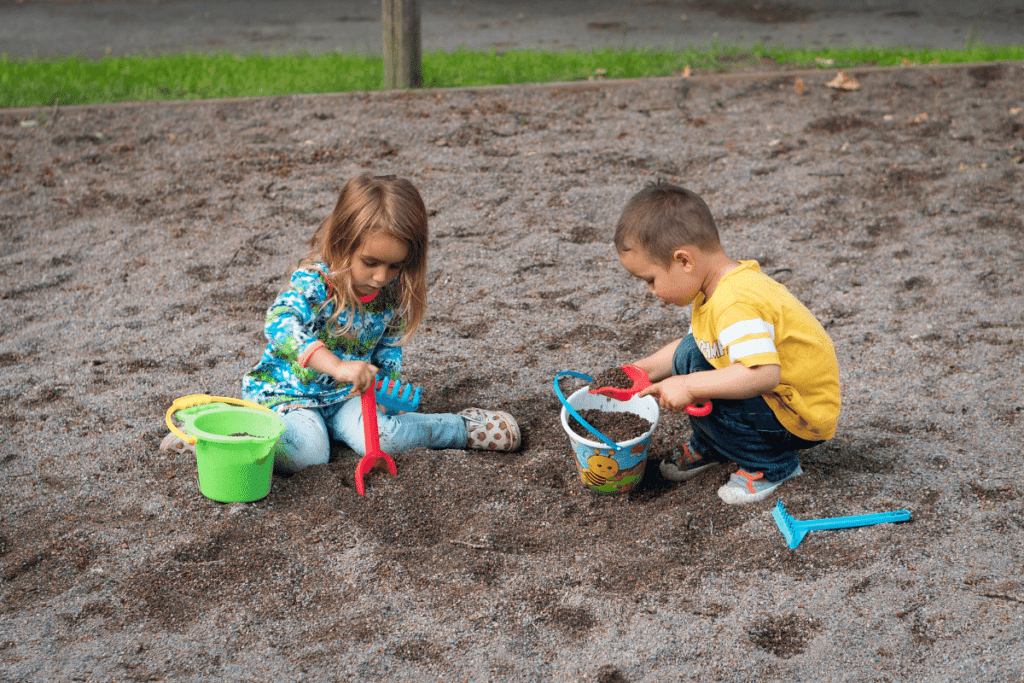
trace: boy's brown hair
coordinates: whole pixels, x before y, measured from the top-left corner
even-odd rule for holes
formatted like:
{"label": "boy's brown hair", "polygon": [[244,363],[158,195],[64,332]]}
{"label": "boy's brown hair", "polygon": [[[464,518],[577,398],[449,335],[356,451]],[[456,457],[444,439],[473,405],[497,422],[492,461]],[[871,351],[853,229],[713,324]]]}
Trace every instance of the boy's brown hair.
{"label": "boy's brown hair", "polygon": [[671,262],[673,252],[681,246],[693,245],[706,252],[717,251],[721,246],[716,224],[710,210],[704,201],[694,192],[659,179],[633,195],[625,206],[616,227],[614,241],[617,251],[622,252],[628,249],[642,249],[652,261],[667,267]]}

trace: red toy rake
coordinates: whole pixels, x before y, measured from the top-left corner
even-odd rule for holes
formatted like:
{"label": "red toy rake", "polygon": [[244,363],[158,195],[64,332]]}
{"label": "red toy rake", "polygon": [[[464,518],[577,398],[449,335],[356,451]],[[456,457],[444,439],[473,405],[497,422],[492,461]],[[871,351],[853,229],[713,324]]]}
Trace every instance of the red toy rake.
{"label": "red toy rake", "polygon": [[386,467],[394,477],[397,473],[396,467],[390,455],[383,451],[380,446],[378,427],[376,398],[374,388],[372,387],[362,394],[361,404],[364,426],[365,447],[366,453],[358,463],[355,474],[356,487],[357,491],[361,496],[365,496],[363,476],[376,467]]}

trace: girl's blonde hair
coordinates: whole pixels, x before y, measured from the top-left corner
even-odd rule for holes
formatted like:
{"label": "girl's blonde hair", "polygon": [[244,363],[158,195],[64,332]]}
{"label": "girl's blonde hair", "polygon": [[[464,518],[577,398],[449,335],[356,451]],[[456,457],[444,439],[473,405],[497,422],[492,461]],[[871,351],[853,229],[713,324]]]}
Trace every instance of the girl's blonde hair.
{"label": "girl's blonde hair", "polygon": [[310,250],[303,263],[308,264],[323,262],[328,266],[327,279],[331,287],[328,301],[334,302],[334,310],[326,327],[333,336],[352,337],[352,320],[340,329],[337,324],[337,317],[342,310],[363,311],[363,306],[352,286],[351,265],[355,254],[371,235],[381,234],[406,244],[408,251],[397,280],[398,314],[393,326],[402,328],[402,341],[407,340],[419,326],[426,310],[426,275],[428,242],[427,213],[422,197],[410,181],[392,175],[378,176],[364,174],[349,180],[343,188],[332,212],[318,227],[310,241]]}

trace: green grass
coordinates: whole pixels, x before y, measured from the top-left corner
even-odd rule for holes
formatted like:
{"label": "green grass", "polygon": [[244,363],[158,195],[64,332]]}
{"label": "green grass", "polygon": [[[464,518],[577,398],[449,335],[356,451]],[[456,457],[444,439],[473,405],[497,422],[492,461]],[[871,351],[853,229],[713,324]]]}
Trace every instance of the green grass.
{"label": "green grass", "polygon": [[[133,101],[179,100],[378,90],[383,87],[383,60],[379,57],[342,54],[248,55],[187,53],[178,55],[107,57],[96,60],[74,57],[56,59],[0,57],[0,108],[87,104]],[[437,88],[581,80],[593,77],[613,79],[671,75],[681,72],[688,64],[695,72],[726,69],[770,60],[791,67],[821,67],[821,60],[832,59],[831,68],[878,65],[981,62],[1024,59],[1024,45],[996,46],[971,43],[963,50],[898,49],[886,48],[795,49],[757,45],[750,47],[727,47],[713,44],[707,49],[665,50],[611,49],[582,52],[542,52],[536,51],[427,53],[423,57],[424,86]]]}

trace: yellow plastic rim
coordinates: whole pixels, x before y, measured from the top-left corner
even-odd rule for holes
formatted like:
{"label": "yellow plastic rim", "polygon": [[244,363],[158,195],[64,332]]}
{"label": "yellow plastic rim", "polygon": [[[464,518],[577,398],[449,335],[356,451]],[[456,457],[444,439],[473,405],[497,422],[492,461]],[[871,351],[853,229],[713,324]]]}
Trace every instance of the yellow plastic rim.
{"label": "yellow plastic rim", "polygon": [[173,424],[172,417],[177,411],[196,406],[211,403],[228,403],[267,411],[273,413],[269,408],[247,400],[230,397],[223,397],[204,394],[193,394],[176,399],[166,413],[165,420],[168,427],[171,431],[184,441],[194,445],[198,441],[197,437],[184,433]]}

